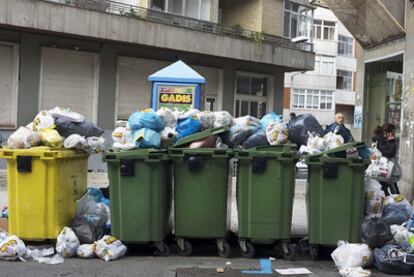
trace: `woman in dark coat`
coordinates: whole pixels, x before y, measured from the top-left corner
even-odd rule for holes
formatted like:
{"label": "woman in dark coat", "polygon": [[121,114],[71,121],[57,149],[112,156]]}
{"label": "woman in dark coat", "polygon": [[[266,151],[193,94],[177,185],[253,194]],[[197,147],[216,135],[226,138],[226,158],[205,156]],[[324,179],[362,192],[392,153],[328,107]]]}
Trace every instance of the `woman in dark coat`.
{"label": "woman in dark coat", "polygon": [[[390,160],[394,162],[393,172],[399,170],[399,167],[397,155],[398,147],[395,135],[395,131],[396,129],[395,125],[387,123],[382,126],[377,126],[374,132],[373,142],[377,144],[377,149],[381,152],[383,156]],[[380,182],[382,186],[382,189],[388,197],[389,193],[393,194],[399,194],[400,192],[396,182],[399,181],[394,178],[390,178],[390,182]]]}

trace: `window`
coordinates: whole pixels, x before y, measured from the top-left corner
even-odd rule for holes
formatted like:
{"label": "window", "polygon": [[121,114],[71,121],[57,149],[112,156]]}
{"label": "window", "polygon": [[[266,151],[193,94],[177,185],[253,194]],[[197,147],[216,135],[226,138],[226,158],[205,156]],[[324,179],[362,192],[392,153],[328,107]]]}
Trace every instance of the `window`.
{"label": "window", "polygon": [[338,37],[338,55],[346,56],[351,57],[353,56],[353,38],[351,37],[340,35]]}
{"label": "window", "polygon": [[334,40],[335,38],[335,29],[336,23],[332,21],[328,21],[316,20],[315,18],[314,23],[314,38],[321,39],[330,40]]}
{"label": "window", "polygon": [[312,36],[311,34],[313,22],[313,10],[308,7],[299,5],[299,4],[285,0],[284,17],[284,36],[292,38],[299,36],[305,36],[311,38]]}
{"label": "window", "polygon": [[256,117],[261,117],[266,114],[267,110],[267,78],[260,78],[245,76],[238,76],[236,80],[236,86],[235,109],[235,116],[237,117],[246,115],[250,115]]}
{"label": "window", "polygon": [[353,73],[350,71],[341,70],[337,70],[337,89],[352,91],[352,81]]}
{"label": "window", "polygon": [[315,58],[315,67],[314,72],[318,74],[325,75],[334,75],[335,63],[335,58],[333,57],[320,55],[316,55]]}
{"label": "window", "polygon": [[211,8],[215,1],[213,0],[151,0],[151,6],[150,4],[151,9],[162,11],[175,14],[208,21],[212,20],[211,16],[213,12]]}
{"label": "window", "polygon": [[318,110],[332,110],[333,96],[333,92],[331,91],[322,90],[304,89],[298,89],[294,88],[292,92],[293,101],[292,104],[293,108],[302,108]]}

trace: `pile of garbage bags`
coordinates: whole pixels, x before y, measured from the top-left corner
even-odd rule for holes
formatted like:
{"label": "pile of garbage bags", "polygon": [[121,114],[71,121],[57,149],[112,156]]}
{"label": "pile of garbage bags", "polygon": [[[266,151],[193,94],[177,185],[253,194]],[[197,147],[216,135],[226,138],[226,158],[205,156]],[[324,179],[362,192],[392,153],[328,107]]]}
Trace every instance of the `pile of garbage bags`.
{"label": "pile of garbage bags", "polygon": [[[366,176],[365,183],[365,220],[361,227],[361,239],[364,244],[346,244],[347,246],[342,242],[338,243],[338,248],[332,253],[332,257],[342,276],[367,276],[363,269],[373,265],[378,270],[387,274],[402,275],[408,275],[414,273],[414,207],[401,195],[394,195],[386,196],[381,189],[381,184],[376,180]],[[354,262],[356,258],[360,262]]]}
{"label": "pile of garbage bags", "polygon": [[224,127],[229,131],[219,137],[208,138],[204,141],[189,146],[192,148],[226,148],[231,147],[248,149],[259,146],[284,144],[290,141],[302,147],[303,152],[313,153],[336,147],[344,143],[342,137],[333,132],[326,135],[316,118],[309,114],[292,116],[288,124],[284,123],[281,116],[273,112],[267,114],[260,119],[250,116],[245,116],[234,118],[226,111],[211,112],[192,109],[186,112],[162,108],[157,111],[150,109],[132,113],[127,121],[118,122],[117,126],[112,134],[114,150],[129,150],[139,148],[165,148],[173,144],[180,139],[208,129]]}
{"label": "pile of garbage bags", "polygon": [[65,148],[85,151],[86,152],[99,152],[103,150],[105,141],[101,136],[105,131],[88,121],[80,114],[64,108],[56,107],[54,109],[48,110],[43,110],[38,113],[32,122],[25,127],[18,128],[7,140],[7,146],[13,149],[27,149],[32,147],[44,145],[54,148]]}

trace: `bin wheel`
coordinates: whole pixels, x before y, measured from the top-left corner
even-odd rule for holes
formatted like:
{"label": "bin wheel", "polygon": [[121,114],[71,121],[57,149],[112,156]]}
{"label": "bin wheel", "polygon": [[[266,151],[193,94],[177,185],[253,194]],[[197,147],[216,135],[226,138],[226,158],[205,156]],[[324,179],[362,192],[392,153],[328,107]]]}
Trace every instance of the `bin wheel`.
{"label": "bin wheel", "polygon": [[180,256],[184,256],[188,257],[192,255],[192,250],[193,252],[192,245],[188,240],[184,240],[183,244],[184,248],[185,249],[180,249],[182,248],[178,247],[178,251],[177,251]]}
{"label": "bin wheel", "polygon": [[220,250],[219,246],[218,248],[217,246],[218,255],[223,258],[228,258],[230,256],[231,248],[230,244],[226,241],[223,241],[223,250]]}
{"label": "bin wheel", "polygon": [[294,244],[288,244],[286,250],[283,250],[283,255],[282,255],[284,260],[287,260],[292,261],[297,257],[298,251],[297,246]]}
{"label": "bin wheel", "polygon": [[278,242],[274,247],[275,256],[280,257],[286,260],[290,260],[291,261],[295,259],[298,253],[298,250],[296,245],[295,244],[291,244],[287,242]]}
{"label": "bin wheel", "polygon": [[254,245],[250,242],[245,242],[246,250],[247,251],[243,251],[241,248],[241,255],[243,258],[247,258],[249,259],[254,257],[255,255],[255,249]]}
{"label": "bin wheel", "polygon": [[160,256],[166,257],[170,255],[170,248],[167,244],[163,243],[161,247],[157,247],[157,252],[156,250],[155,255]]}
{"label": "bin wheel", "polygon": [[317,245],[311,245],[309,249],[309,250],[312,260],[316,261],[317,259],[318,261],[319,255],[319,246]]}

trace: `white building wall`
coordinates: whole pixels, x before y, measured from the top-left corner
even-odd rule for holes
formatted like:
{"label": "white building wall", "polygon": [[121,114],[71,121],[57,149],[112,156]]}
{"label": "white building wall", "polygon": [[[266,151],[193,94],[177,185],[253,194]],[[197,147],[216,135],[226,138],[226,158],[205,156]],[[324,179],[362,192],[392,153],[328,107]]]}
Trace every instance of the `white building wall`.
{"label": "white building wall", "polygon": [[[285,74],[285,87],[291,87],[291,94],[290,109],[284,109],[284,117],[287,118],[290,112],[295,112],[296,114],[311,113],[315,116],[322,125],[330,124],[334,120],[335,108],[337,104],[355,106],[355,91],[337,90],[337,69],[351,71],[355,74],[356,70],[356,61],[355,57],[348,57],[338,55],[338,35],[352,36],[348,31],[330,10],[321,8],[317,8],[314,12],[314,20],[331,21],[336,22],[336,28],[334,38],[334,40],[327,40],[314,38],[314,50],[317,55],[331,57],[334,61],[334,69],[332,75],[323,75],[315,71],[311,71],[304,73],[297,72]],[[293,108],[293,102],[292,91],[296,88],[329,90],[334,92],[332,110],[301,109]],[[352,90],[353,90],[355,84],[352,84]],[[355,56],[355,48],[354,50],[354,56]]]}

